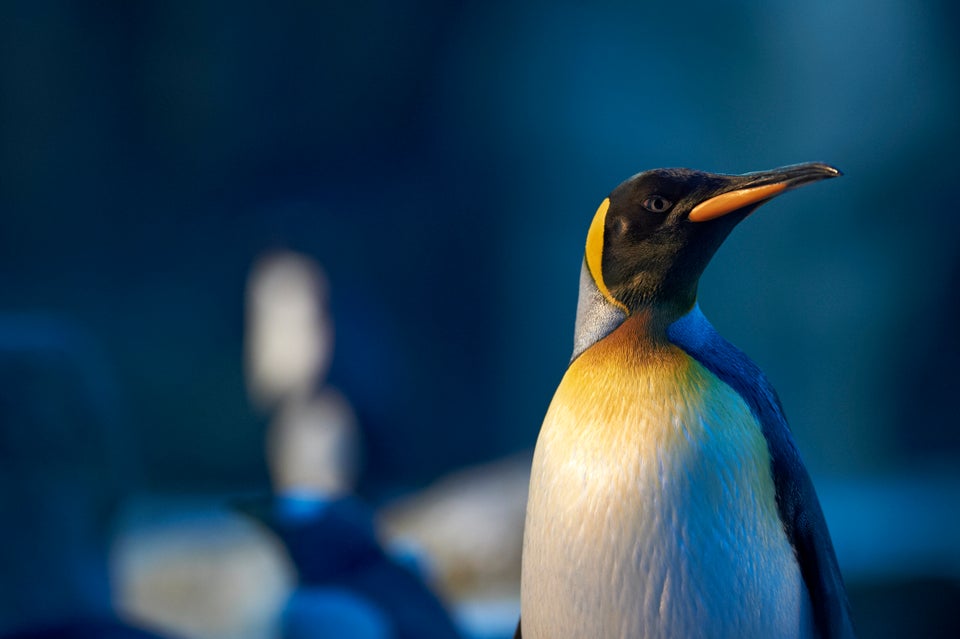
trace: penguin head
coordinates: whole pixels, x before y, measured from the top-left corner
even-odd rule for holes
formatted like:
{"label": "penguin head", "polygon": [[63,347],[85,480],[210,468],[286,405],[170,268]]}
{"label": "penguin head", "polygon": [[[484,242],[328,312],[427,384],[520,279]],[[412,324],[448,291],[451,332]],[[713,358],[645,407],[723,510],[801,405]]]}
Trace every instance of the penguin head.
{"label": "penguin head", "polygon": [[645,308],[666,309],[671,316],[678,317],[694,306],[699,278],[713,255],[734,227],[763,203],[784,192],[816,181],[841,175],[839,170],[823,163],[808,163],[741,175],[716,174],[686,169],[657,169],[638,174],[622,183],[602,202],[591,223],[586,242],[574,356],[621,323],[627,317]]}
{"label": "penguin head", "polygon": [[784,191],[841,174],[837,169],[821,163],[809,163],[742,175],[722,175],[684,169],[659,169],[640,173],[621,184],[603,201],[594,218],[587,236],[585,260],[593,281],[611,304],[630,314],[645,306],[662,304],[688,310],[694,304],[698,281],[708,262],[733,228],[760,205]]}

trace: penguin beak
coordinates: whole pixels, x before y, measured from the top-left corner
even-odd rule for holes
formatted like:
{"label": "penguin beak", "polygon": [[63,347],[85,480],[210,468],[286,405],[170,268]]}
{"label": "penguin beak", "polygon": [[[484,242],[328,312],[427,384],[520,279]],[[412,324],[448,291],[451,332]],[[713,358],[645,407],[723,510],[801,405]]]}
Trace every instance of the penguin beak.
{"label": "penguin beak", "polygon": [[739,177],[735,183],[734,188],[712,196],[695,206],[688,215],[688,219],[693,222],[703,222],[715,219],[749,206],[756,206],[788,190],[828,178],[838,177],[843,174],[837,169],[824,163],[804,163],[761,172],[749,173]]}

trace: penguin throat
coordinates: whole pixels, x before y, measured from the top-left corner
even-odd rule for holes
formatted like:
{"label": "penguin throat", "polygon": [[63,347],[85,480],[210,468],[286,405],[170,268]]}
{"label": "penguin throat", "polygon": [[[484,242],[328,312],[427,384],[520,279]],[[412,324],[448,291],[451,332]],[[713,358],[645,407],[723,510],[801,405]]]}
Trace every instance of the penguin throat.
{"label": "penguin throat", "polygon": [[625,342],[632,344],[636,354],[659,352],[672,346],[668,332],[669,326],[679,318],[672,308],[668,309],[660,306],[646,306],[638,309],[630,314],[621,325],[614,330]]}
{"label": "penguin throat", "polygon": [[694,306],[696,293],[695,288],[691,297],[670,296],[669,301],[660,301],[659,296],[645,297],[639,296],[631,300],[627,310],[610,302],[607,295],[599,290],[585,262],[582,267],[574,340],[574,347],[571,361],[595,344],[617,330],[629,331],[640,342],[652,347],[668,343],[667,329],[671,324],[684,315]]}
{"label": "penguin throat", "polygon": [[686,274],[640,272],[627,282],[615,288],[613,292],[618,300],[623,304],[629,315],[645,313],[664,318],[668,325],[688,312],[696,303],[699,275],[694,278]]}

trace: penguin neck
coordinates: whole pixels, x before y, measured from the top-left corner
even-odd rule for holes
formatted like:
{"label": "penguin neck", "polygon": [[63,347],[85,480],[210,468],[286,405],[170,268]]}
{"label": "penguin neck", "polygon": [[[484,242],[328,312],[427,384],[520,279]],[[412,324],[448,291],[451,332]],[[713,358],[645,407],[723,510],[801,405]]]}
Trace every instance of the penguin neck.
{"label": "penguin neck", "polygon": [[582,267],[572,361],[589,348],[615,331],[627,331],[639,344],[652,347],[669,344],[667,332],[668,327],[695,307],[695,293],[691,300],[650,300],[637,304],[627,312],[610,302],[598,288],[584,263]]}
{"label": "penguin neck", "polygon": [[626,331],[641,345],[647,345],[655,348],[669,344],[668,331],[669,326],[691,310],[692,306],[685,308],[679,305],[671,304],[652,304],[642,306],[632,311],[618,330]]}

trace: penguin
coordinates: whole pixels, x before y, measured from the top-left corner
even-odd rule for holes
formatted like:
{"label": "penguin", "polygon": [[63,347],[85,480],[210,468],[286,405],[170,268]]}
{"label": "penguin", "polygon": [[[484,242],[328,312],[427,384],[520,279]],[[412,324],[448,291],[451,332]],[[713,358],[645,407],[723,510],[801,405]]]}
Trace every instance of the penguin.
{"label": "penguin", "polygon": [[581,271],[572,359],[546,412],[533,457],[522,552],[521,613],[515,636],[526,639],[603,638],[849,638],[855,636],[845,589],[821,506],[790,431],[778,395],[756,364],[717,333],[697,305],[698,281],[707,264],[733,228],[760,205],[789,190],[842,174],[824,163],[807,163],[740,175],[715,174],[685,169],[661,169],[642,172],[620,184],[600,205],[589,228]]}

